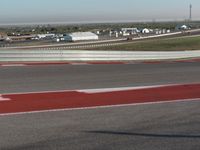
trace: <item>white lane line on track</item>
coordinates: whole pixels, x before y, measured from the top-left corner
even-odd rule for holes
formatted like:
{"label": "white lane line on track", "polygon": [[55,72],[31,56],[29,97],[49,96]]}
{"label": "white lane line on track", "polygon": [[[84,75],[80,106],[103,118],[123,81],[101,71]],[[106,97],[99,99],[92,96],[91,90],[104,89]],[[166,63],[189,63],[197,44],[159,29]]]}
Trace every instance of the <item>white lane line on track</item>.
{"label": "white lane line on track", "polygon": [[35,111],[22,112],[14,113],[6,113],[0,114],[0,117],[6,116],[21,115],[33,114],[40,113],[46,113],[57,112],[70,111],[87,110],[99,109],[112,108],[122,107],[137,106],[147,105],[164,104],[171,103],[184,102],[199,101],[200,99],[200,98],[196,98],[192,99],[183,99],[168,101],[149,102],[143,103],[124,104],[116,105],[97,106],[91,107],[86,107],[74,108],[58,109],[45,110]]}
{"label": "white lane line on track", "polygon": [[156,86],[148,86],[132,87],[125,87],[115,88],[111,88],[95,89],[91,89],[79,90],[75,90],[78,92],[90,94],[100,93],[115,92],[120,91],[135,90],[145,89],[156,88],[163,87],[174,86],[176,85],[158,85]]}
{"label": "white lane line on track", "polygon": [[96,93],[101,93],[114,92],[121,91],[132,90],[149,89],[155,88],[168,87],[178,86],[191,85],[189,84],[166,84],[164,85],[160,85],[146,86],[142,86],[128,87],[124,87],[110,88],[106,88],[90,89],[82,89],[66,90],[50,91],[44,91],[32,92],[16,93],[0,93],[3,95],[14,95],[31,94],[44,94],[53,93],[70,92],[79,92],[91,94]]}
{"label": "white lane line on track", "polygon": [[12,100],[8,98],[4,98],[3,95],[0,94],[0,102],[5,101],[9,101]]}

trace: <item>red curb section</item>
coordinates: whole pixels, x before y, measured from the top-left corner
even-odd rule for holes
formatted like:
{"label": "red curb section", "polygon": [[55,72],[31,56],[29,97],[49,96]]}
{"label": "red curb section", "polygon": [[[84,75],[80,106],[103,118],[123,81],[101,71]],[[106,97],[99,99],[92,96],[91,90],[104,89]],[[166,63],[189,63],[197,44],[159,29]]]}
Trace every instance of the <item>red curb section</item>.
{"label": "red curb section", "polygon": [[125,62],[121,61],[98,61],[94,62],[96,61],[86,62],[28,62],[20,63],[22,62],[8,63],[0,63],[0,67],[11,66],[27,66],[44,65],[71,65],[76,64],[76,65],[80,64],[80,65],[84,63],[85,64],[94,65],[103,64],[101,65],[106,64],[137,64],[135,63],[140,64],[140,63],[147,64],[151,64],[168,63],[174,63],[191,62],[200,62],[200,59],[187,59],[185,60],[160,60],[144,61],[129,61]]}
{"label": "red curb section", "polygon": [[[103,106],[115,105],[130,104],[144,103],[155,102],[159,102],[170,101],[190,99],[200,99],[200,84],[193,84],[189,85],[180,85],[161,87],[142,89],[131,90],[121,91],[106,92],[102,93],[93,93],[91,94],[74,91],[59,92],[41,93],[20,94],[6,95],[0,95],[2,100],[0,100],[0,114],[27,112],[47,110],[57,109],[78,108],[90,107]],[[2,99],[11,99],[5,101]]]}

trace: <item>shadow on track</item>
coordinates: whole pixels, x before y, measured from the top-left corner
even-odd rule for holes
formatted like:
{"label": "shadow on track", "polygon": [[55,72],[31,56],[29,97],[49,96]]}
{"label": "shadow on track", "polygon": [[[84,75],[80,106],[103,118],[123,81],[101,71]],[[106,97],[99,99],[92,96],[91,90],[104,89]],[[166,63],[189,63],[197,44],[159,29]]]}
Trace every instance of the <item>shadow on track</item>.
{"label": "shadow on track", "polygon": [[193,135],[177,134],[161,134],[145,133],[137,133],[125,132],[109,131],[87,131],[87,133],[98,134],[116,135],[124,135],[131,136],[144,137],[148,137],[163,138],[189,138],[200,139],[200,135]]}

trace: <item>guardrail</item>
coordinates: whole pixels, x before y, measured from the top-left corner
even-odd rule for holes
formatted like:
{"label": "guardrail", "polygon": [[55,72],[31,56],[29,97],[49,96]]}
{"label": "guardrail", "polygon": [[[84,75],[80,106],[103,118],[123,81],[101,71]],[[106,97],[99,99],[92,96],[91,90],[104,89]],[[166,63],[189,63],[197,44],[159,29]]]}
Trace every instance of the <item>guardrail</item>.
{"label": "guardrail", "polygon": [[74,50],[0,50],[0,62],[21,62],[36,61],[40,62],[51,61],[124,61],[145,60],[157,60],[174,59],[193,58],[200,57],[200,50],[196,51],[186,51],[166,52],[168,51],[162,52],[156,52],[134,51],[135,52],[127,51],[96,51]]}

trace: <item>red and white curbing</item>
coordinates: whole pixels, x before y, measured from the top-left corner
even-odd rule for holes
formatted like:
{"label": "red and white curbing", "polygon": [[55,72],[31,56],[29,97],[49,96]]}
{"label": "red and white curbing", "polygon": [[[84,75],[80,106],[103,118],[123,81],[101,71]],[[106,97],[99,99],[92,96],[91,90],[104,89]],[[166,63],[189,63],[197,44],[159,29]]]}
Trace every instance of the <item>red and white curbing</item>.
{"label": "red and white curbing", "polygon": [[0,102],[4,101],[8,101],[12,99],[9,98],[4,98],[3,95],[0,94]]}
{"label": "red and white curbing", "polygon": [[187,60],[166,60],[160,61],[162,60],[148,61],[132,61],[128,62],[116,61],[105,62],[105,61],[87,62],[38,62],[22,63],[4,63],[0,64],[0,67],[12,67],[29,66],[46,65],[101,65],[106,64],[104,65],[109,64],[151,64],[168,63],[175,63],[188,62],[192,63],[193,62],[200,62],[200,59],[189,59]]}
{"label": "red and white curbing", "polygon": [[125,62],[38,62],[40,63],[34,62],[36,63],[19,63],[21,64],[17,63],[8,63],[0,64],[0,67],[12,67],[27,66],[31,66],[46,65],[91,65],[106,64],[129,64]]}
{"label": "red and white curbing", "polygon": [[17,114],[23,114],[41,112],[61,111],[66,110],[89,109],[109,107],[125,106],[136,105],[153,104],[173,102],[194,101],[200,101],[200,84],[189,84],[185,85],[160,85],[156,86],[136,87],[113,88],[107,89],[94,89],[78,90],[68,91],[70,90],[62,91],[53,91],[25,93],[7,94],[0,94],[0,116],[10,115]]}

